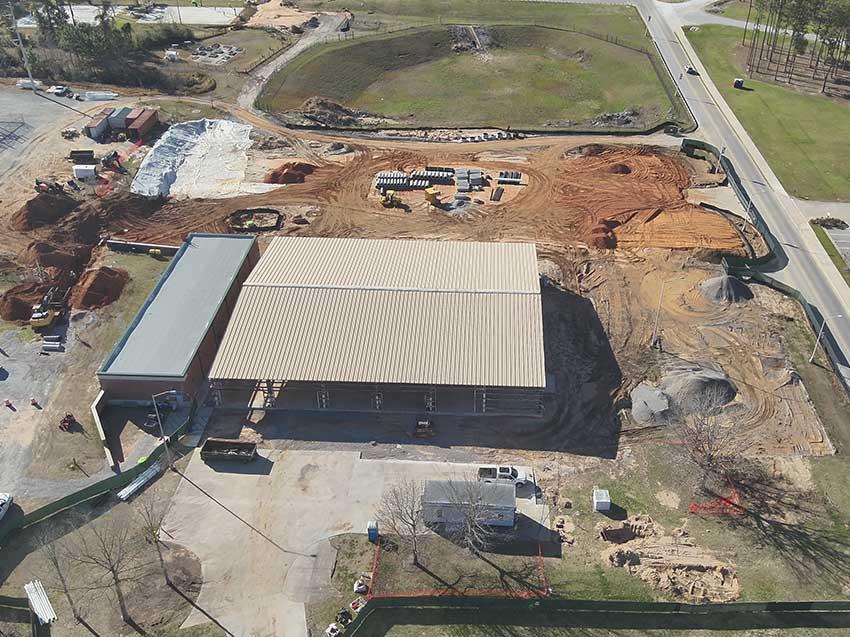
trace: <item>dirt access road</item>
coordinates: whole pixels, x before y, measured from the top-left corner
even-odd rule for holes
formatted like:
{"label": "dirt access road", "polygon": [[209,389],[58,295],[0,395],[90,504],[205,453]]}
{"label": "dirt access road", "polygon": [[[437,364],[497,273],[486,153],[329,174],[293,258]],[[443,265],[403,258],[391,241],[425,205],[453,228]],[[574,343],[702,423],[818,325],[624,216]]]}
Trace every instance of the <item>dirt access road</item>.
{"label": "dirt access road", "polygon": [[[319,26],[312,29],[307,28],[297,43],[267,63],[254,70],[247,80],[237,99],[237,103],[241,108],[248,109],[258,114],[261,114],[253,105],[266,83],[272,75],[289,63],[299,54],[311,47],[331,39],[344,20],[343,16],[335,14],[322,14],[318,16]],[[264,6],[271,7],[273,3],[266,5],[261,5],[258,11],[262,11]],[[302,21],[307,17],[302,15]]]}

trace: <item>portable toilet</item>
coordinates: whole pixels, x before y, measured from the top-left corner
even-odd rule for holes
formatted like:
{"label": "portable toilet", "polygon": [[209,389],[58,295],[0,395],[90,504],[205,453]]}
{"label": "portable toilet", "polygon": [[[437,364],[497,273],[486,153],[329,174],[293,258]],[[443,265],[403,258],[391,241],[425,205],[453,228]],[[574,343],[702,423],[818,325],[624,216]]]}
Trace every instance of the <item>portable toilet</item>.
{"label": "portable toilet", "polygon": [[369,520],[367,526],[367,536],[369,541],[373,543],[377,543],[379,538],[379,533],[377,521],[373,520]]}
{"label": "portable toilet", "polygon": [[599,512],[609,511],[611,507],[611,502],[608,490],[594,488],[592,495],[593,510]]}

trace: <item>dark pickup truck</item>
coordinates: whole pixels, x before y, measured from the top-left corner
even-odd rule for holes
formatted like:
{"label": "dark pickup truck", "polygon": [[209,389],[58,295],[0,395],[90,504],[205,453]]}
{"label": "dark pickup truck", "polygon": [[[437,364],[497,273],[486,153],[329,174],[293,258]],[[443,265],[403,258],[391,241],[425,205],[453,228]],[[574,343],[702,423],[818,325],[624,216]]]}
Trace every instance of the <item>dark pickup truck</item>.
{"label": "dark pickup truck", "polygon": [[218,438],[208,438],[203,445],[201,449],[201,457],[204,461],[224,459],[231,460],[240,460],[244,462],[249,462],[255,459],[257,446],[255,442]]}

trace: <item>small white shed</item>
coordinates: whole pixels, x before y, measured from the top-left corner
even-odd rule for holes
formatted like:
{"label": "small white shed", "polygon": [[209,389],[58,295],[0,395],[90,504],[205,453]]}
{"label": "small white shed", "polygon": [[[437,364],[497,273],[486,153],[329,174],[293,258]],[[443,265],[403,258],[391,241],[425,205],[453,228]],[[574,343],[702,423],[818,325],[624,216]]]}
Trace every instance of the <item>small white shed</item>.
{"label": "small white shed", "polygon": [[88,165],[83,164],[79,165],[73,165],[73,177],[76,179],[80,179],[82,180],[96,177],[97,173],[97,165]]}
{"label": "small white shed", "polygon": [[608,490],[594,488],[592,495],[593,510],[599,512],[609,511],[611,507],[611,499]]}
{"label": "small white shed", "polygon": [[426,481],[422,499],[422,512],[424,521],[429,525],[437,525],[442,524],[450,526],[462,523],[467,515],[465,510],[475,502],[479,502],[482,510],[483,523],[491,526],[512,528],[515,524],[516,516],[516,487],[512,484],[457,481]]}

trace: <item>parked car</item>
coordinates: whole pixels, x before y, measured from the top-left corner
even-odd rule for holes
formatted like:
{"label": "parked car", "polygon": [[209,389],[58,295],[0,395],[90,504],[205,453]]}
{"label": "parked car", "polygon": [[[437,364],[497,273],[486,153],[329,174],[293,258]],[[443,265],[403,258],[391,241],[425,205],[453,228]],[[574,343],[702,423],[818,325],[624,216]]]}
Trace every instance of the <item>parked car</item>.
{"label": "parked car", "polygon": [[61,97],[71,92],[67,86],[61,85],[55,85],[49,87],[45,92],[51,94]]}
{"label": "parked car", "polygon": [[530,481],[530,476],[526,469],[512,466],[483,466],[478,468],[478,480],[486,482],[511,483],[520,488]]}
{"label": "parked car", "polygon": [[11,506],[13,499],[13,495],[6,493],[0,493],[0,520],[2,520]]}

